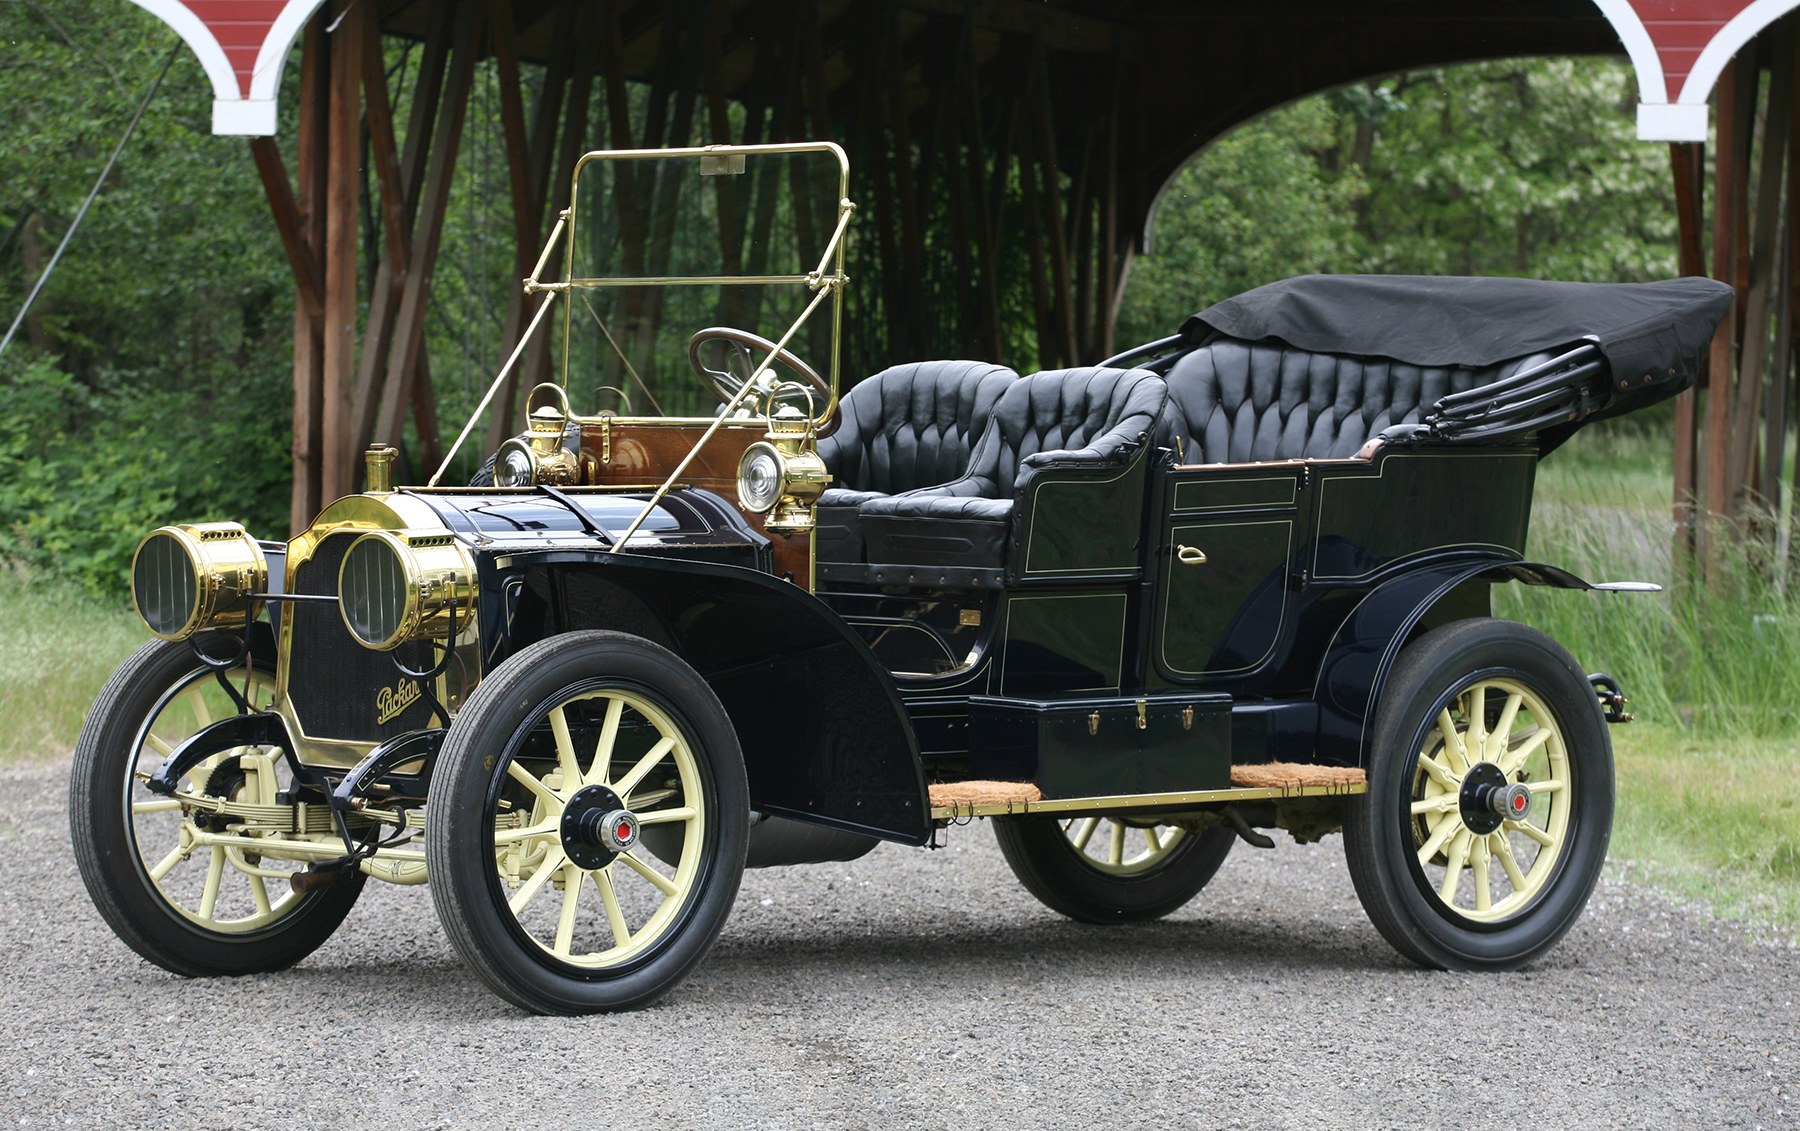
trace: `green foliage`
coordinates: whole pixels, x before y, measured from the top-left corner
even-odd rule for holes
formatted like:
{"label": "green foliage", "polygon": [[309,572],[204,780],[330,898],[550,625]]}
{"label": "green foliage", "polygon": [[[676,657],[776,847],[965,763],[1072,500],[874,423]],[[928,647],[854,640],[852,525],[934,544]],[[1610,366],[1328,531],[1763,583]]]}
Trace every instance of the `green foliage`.
{"label": "green foliage", "polygon": [[164,522],[215,517],[246,521],[260,534],[280,536],[287,526],[292,286],[260,185],[241,141],[210,134],[211,89],[197,62],[160,21],[135,7],[97,0],[66,0],[54,6],[28,2],[0,3],[0,101],[8,110],[0,119],[0,317],[10,323],[172,49],[175,54],[164,83],[0,368],[0,559],[65,574],[98,593],[122,594],[131,552],[144,532]]}
{"label": "green foliage", "polygon": [[1309,272],[1508,275],[1594,281],[1634,281],[1675,273],[1675,216],[1665,147],[1634,140],[1632,72],[1624,62],[1539,58],[1400,74],[1304,99],[1250,122],[1215,142],[1171,182],[1155,220],[1155,252],[1136,265],[1120,318],[1119,342],[1145,341],[1171,333],[1185,316],[1223,298],[1283,277]]}

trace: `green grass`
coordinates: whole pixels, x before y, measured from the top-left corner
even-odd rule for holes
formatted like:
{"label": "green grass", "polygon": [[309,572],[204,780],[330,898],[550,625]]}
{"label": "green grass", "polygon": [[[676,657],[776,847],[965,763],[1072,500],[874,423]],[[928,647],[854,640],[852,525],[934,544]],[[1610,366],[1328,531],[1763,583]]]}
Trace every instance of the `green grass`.
{"label": "green grass", "polygon": [[99,689],[125,656],[151,637],[125,605],[98,601],[70,584],[21,569],[0,567],[0,720],[0,765],[65,757],[72,748],[82,722]]}
{"label": "green grass", "polygon": [[1612,730],[1618,769],[1618,807],[1612,856],[1629,864],[1634,874],[1727,916],[1747,919],[1791,939],[1800,937],[1800,697],[1800,604],[1784,568],[1759,548],[1722,536],[1723,580],[1714,587],[1676,584],[1671,511],[1671,444],[1668,432],[1627,422],[1585,430],[1543,463],[1539,474],[1528,557],[1571,569],[1589,580],[1645,580],[1669,587],[1658,595],[1582,593],[1508,585],[1495,589],[1495,613],[1536,625],[1558,639],[1590,671],[1608,671],[1622,682],[1639,722]]}
{"label": "green grass", "polygon": [[1800,774],[1800,736],[1782,738],[1711,735],[1693,728],[1637,723],[1613,729],[1618,781],[1618,799],[1611,855],[1630,864],[1630,875],[1708,907],[1722,916],[1746,920],[1791,942],[1800,941]]}

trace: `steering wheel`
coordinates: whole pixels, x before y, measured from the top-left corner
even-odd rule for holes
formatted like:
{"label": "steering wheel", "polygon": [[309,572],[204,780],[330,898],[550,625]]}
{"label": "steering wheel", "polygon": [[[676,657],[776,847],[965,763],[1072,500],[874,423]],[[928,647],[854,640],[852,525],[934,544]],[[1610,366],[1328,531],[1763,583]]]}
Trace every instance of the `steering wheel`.
{"label": "steering wheel", "polygon": [[[730,403],[738,394],[747,378],[765,358],[773,354],[773,364],[783,367],[810,387],[817,394],[819,406],[830,404],[832,395],[829,384],[809,365],[791,352],[756,334],[732,327],[709,327],[698,331],[689,339],[688,356],[691,367],[704,380],[723,403]],[[703,351],[714,342],[722,343],[725,351],[725,369],[710,368],[702,359]]]}

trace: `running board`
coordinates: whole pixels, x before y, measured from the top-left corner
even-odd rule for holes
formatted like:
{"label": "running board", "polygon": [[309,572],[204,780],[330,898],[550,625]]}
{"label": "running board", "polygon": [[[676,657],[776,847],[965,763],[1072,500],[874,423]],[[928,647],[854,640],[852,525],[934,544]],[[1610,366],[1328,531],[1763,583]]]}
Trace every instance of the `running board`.
{"label": "running board", "polygon": [[1367,792],[1366,774],[1362,769],[1275,763],[1232,767],[1233,788],[1158,793],[1043,799],[1032,783],[968,782],[930,785],[931,817],[937,821],[1039,813],[1069,813],[1137,809],[1166,810],[1240,801],[1351,796]]}

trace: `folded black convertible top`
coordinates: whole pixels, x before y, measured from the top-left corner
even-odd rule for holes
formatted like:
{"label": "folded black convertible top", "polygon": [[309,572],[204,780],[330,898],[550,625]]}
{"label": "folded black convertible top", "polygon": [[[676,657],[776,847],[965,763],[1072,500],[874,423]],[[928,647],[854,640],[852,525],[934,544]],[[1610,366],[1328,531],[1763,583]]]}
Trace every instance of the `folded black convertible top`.
{"label": "folded black convertible top", "polygon": [[1383,357],[1419,365],[1482,367],[1588,340],[1594,341],[1612,369],[1611,402],[1600,415],[1610,416],[1666,397],[1692,386],[1715,328],[1732,303],[1731,287],[1699,276],[1639,284],[1605,284],[1476,277],[1317,275],[1282,280],[1226,299],[1187,319],[1181,333],[1193,345],[1216,333],[1247,341],[1277,340],[1308,351]]}

